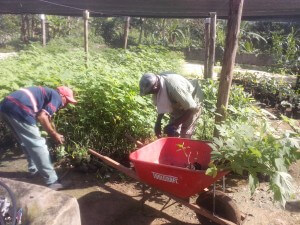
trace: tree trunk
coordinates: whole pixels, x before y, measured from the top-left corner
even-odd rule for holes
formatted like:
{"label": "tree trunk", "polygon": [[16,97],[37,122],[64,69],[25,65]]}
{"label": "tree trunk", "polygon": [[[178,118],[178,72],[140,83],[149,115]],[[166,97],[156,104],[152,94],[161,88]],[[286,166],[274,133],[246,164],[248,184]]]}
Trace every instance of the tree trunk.
{"label": "tree trunk", "polygon": [[31,35],[30,30],[30,26],[29,15],[25,15],[26,30],[27,39],[29,40],[29,39]]}
{"label": "tree trunk", "polygon": [[[238,41],[243,5],[244,0],[230,0],[230,7],[228,21],[228,28],[227,32],[225,49],[223,59],[223,65],[222,67],[220,81],[218,94],[216,115],[215,118],[215,124],[219,124],[226,119],[226,113],[228,105],[231,83],[232,83],[233,70],[238,46]],[[214,131],[214,136],[219,136],[218,131],[216,128]]]}
{"label": "tree trunk", "polygon": [[[41,20],[42,35],[42,46],[46,46],[46,26],[45,15],[40,16],[42,17]],[[49,33],[48,31],[47,33]]]}
{"label": "tree trunk", "polygon": [[28,43],[28,38],[27,34],[28,34],[26,26],[27,26],[26,17],[26,15],[22,14],[21,17],[21,41],[24,43]]}
{"label": "tree trunk", "polygon": [[124,30],[124,49],[128,48],[127,47],[128,39],[129,31],[130,21],[130,17],[126,17],[125,19]]}
{"label": "tree trunk", "polygon": [[208,73],[208,67],[209,55],[210,33],[210,18],[206,18],[205,21],[205,51],[204,68],[204,77],[205,79],[209,78]]}
{"label": "tree trunk", "polygon": [[31,20],[31,38],[34,38],[35,36],[35,26],[34,15],[32,15]]}

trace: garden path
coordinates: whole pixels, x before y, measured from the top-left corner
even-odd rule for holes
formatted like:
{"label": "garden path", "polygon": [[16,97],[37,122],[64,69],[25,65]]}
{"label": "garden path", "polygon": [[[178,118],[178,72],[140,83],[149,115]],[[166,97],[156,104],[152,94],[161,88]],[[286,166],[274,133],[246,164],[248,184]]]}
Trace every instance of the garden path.
{"label": "garden path", "polygon": [[[241,74],[249,73],[255,75],[257,75],[257,77],[266,77],[280,81],[282,80],[287,82],[293,85],[294,86],[295,85],[297,80],[297,76],[296,75],[292,75],[284,76],[283,75],[266,72],[256,69],[250,68],[252,69],[244,69],[237,66],[234,69],[234,73],[243,73]],[[181,73],[186,76],[189,77],[196,77],[203,78],[204,70],[204,68],[203,63],[193,60],[195,61],[187,61],[183,63],[183,65]],[[216,79],[221,70],[221,66],[215,66],[214,69],[213,78]]]}
{"label": "garden path", "polygon": [[7,53],[0,53],[0,60],[8,58],[13,56],[17,56],[17,53],[15,52],[11,52]]}

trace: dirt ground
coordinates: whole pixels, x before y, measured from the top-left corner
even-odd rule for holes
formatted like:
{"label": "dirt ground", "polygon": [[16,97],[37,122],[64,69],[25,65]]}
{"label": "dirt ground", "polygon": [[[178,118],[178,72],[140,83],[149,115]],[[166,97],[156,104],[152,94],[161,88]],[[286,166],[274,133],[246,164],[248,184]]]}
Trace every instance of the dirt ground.
{"label": "dirt ground", "polygon": [[[115,172],[107,175],[107,180],[105,183],[98,178],[96,173],[86,173],[80,172],[75,169],[69,169],[69,170],[58,168],[58,175],[63,176],[62,182],[69,184],[69,189],[61,191],[77,198],[81,213],[82,225],[167,225],[172,224],[177,225],[184,225],[199,224],[195,213],[184,206],[171,200],[170,202],[171,206],[161,211],[168,198],[158,192],[143,204],[141,203],[142,193],[142,184]],[[300,225],[300,201],[293,201],[294,205],[288,205],[286,209],[282,209],[279,204],[272,202],[272,195],[268,189],[266,183],[262,183],[253,196],[250,195],[246,180],[229,175],[226,179],[226,192],[237,204],[239,208],[246,216],[243,224],[250,225]],[[31,183],[42,184],[41,178],[30,179],[26,178],[26,160],[19,150],[1,152],[0,176]],[[297,188],[297,199],[300,200],[300,161],[291,166],[290,170]],[[221,184],[219,181],[217,188],[221,189]],[[195,196],[192,200],[194,202]]]}

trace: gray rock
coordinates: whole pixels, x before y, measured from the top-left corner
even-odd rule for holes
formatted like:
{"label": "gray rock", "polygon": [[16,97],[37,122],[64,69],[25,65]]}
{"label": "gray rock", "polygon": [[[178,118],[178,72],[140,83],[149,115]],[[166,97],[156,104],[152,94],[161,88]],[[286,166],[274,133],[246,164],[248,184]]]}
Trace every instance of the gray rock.
{"label": "gray rock", "polygon": [[79,207],[77,200],[75,198],[60,192],[54,191],[46,187],[23,182],[2,178],[0,178],[0,181],[4,183],[12,190],[16,197],[17,201],[17,207],[23,209],[22,224],[27,225],[27,224],[34,225],[64,225],[68,224],[73,225],[81,225],[81,221]]}

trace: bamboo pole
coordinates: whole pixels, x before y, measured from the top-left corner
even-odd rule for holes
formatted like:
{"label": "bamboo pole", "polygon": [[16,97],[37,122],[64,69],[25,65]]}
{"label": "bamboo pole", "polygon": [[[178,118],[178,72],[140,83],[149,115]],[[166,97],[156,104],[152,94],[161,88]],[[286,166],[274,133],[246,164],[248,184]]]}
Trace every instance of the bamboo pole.
{"label": "bamboo pole", "polygon": [[[221,72],[219,88],[217,102],[217,109],[215,119],[215,123],[218,124],[225,120],[226,116],[226,112],[228,105],[231,84],[232,82],[233,71],[238,45],[238,39],[240,30],[240,26],[242,14],[244,0],[230,0],[230,5],[227,29],[226,43],[225,48],[223,59],[223,64]],[[217,131],[215,128],[214,135],[219,136]]]}
{"label": "bamboo pole", "polygon": [[40,16],[41,20],[42,32],[42,46],[45,47],[46,45],[46,21],[45,21],[46,19],[44,14],[41,14]]}
{"label": "bamboo pole", "polygon": [[209,45],[210,37],[209,39],[210,35],[210,18],[206,18],[205,21],[205,51],[204,68],[204,78],[207,79],[208,77],[208,68],[209,52]]}
{"label": "bamboo pole", "polygon": [[215,49],[216,31],[216,14],[215,12],[211,12],[210,15],[210,28],[209,45],[208,70],[208,78],[213,78],[213,71],[215,60]]}
{"label": "bamboo pole", "polygon": [[125,17],[124,32],[124,49],[127,49],[128,37],[129,33],[130,17]]}

